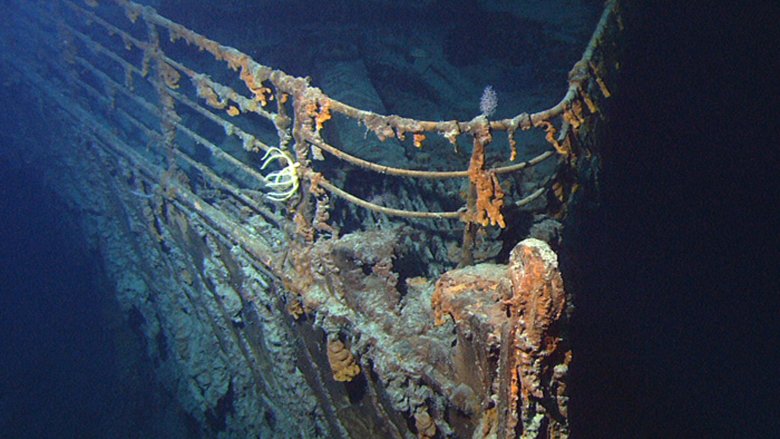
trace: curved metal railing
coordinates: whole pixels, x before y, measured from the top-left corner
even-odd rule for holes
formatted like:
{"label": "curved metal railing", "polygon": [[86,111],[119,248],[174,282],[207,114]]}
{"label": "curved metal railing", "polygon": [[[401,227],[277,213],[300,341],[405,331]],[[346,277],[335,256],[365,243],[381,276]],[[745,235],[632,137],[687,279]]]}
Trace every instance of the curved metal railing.
{"label": "curved metal railing", "polygon": [[[529,168],[555,156],[564,162],[577,155],[576,135],[586,118],[600,111],[591,95],[595,89],[607,98],[609,94],[594,55],[602,42],[604,30],[615,15],[616,1],[609,1],[582,57],[570,71],[568,90],[555,106],[541,111],[520,113],[510,118],[490,121],[484,114],[467,121],[427,121],[365,111],[330,97],[305,78],[296,77],[256,62],[249,55],[210,39],[158,14],[153,8],[127,0],[112,0],[105,2],[60,0],[56,5],[63,9],[59,19],[41,25],[55,28],[62,57],[73,71],[66,82],[78,85],[91,99],[102,102],[117,118],[141,132],[155,150],[148,157],[167,170],[165,176],[170,182],[179,165],[196,170],[203,178],[278,225],[282,222],[278,204],[282,201],[301,236],[311,243],[318,232],[334,230],[327,225],[330,194],[360,207],[383,214],[414,219],[458,219],[466,223],[463,241],[464,253],[469,253],[477,228],[487,226],[505,227],[505,196],[498,176]],[[469,179],[465,205],[459,209],[447,211],[393,208],[361,198],[328,179],[316,163],[323,153],[369,172],[412,179]],[[418,149],[437,135],[456,146],[461,136],[468,137],[473,145],[468,169],[448,171],[409,169],[377,163],[359,157],[326,141],[321,132],[335,115],[353,120],[382,141],[410,137]],[[504,132],[511,150],[509,160],[517,161],[517,145],[516,130],[542,130],[551,148],[523,161],[505,166],[487,167],[486,149],[497,133]],[[165,48],[179,40],[225,64],[238,75],[231,80],[246,86],[247,95],[201,71],[201,66]],[[244,152],[217,144],[187,122],[196,116],[218,126],[226,135],[238,139]],[[543,195],[549,187],[540,186],[512,204],[520,207]],[[233,171],[220,173],[209,163],[212,158],[227,164]],[[115,22],[122,13],[129,21],[125,28]],[[96,27],[104,30],[110,41],[96,36]],[[200,149],[208,152],[209,158],[196,157]],[[258,154],[257,158],[238,157],[243,154]],[[264,120],[267,128],[253,131]],[[192,145],[182,148],[182,136]],[[144,78],[145,90],[135,78]],[[182,90],[187,78],[192,87]],[[160,36],[167,31],[167,42]],[[43,20],[40,15],[30,20]]]}

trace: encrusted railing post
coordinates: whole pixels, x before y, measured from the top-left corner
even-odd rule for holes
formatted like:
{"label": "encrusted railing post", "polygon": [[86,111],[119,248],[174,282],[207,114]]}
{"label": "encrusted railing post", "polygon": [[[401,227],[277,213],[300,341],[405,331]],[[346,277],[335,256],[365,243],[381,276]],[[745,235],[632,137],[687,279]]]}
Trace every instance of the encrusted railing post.
{"label": "encrusted railing post", "polygon": [[564,333],[567,323],[567,299],[555,252],[545,242],[535,239],[526,239],[517,245],[511,252],[508,271],[512,284],[512,297],[506,302],[510,312],[510,322],[502,342],[499,384],[503,392],[499,405],[503,409],[499,414],[501,431],[499,437],[514,438],[520,433],[522,438],[565,438],[569,435],[568,412],[568,397],[566,379],[572,356]]}

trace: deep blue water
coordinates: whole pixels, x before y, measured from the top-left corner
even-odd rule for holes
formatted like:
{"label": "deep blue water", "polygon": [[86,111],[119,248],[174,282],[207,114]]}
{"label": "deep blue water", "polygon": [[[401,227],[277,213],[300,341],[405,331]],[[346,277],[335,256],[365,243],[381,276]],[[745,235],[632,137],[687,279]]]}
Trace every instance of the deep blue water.
{"label": "deep blue water", "polygon": [[0,345],[0,437],[99,437],[102,425],[117,407],[112,395],[117,376],[114,353],[109,334],[103,327],[107,323],[101,307],[109,298],[96,289],[97,268],[95,257],[86,252],[78,229],[62,219],[66,215],[55,194],[43,187],[35,174],[28,169],[9,169],[9,163],[2,163],[0,174],[1,195],[0,200],[0,309],[0,331],[2,338]]}
{"label": "deep blue water", "polygon": [[[777,151],[777,139],[766,127],[774,111],[760,71],[771,60],[769,36],[777,11],[773,6],[709,7],[676,4],[672,7],[639,8],[626,17],[628,51],[623,63],[624,79],[611,113],[611,133],[603,148],[602,207],[592,210],[577,246],[584,279],[572,331],[575,354],[572,382],[571,417],[576,437],[777,437],[779,432],[777,363],[778,333],[774,320],[780,313],[777,304],[778,222],[772,214],[777,204]],[[0,162],[0,437],[135,437],[127,428],[167,431],[148,426],[152,408],[166,397],[154,395],[155,383],[140,371],[140,384],[127,386],[121,372],[127,354],[118,352],[109,288],[102,282],[98,255],[90,254],[57,196],[42,185],[35,167]],[[5,93],[0,108],[15,108],[10,96]],[[25,147],[3,135],[3,147]]]}
{"label": "deep blue water", "polygon": [[[139,338],[133,333],[112,297],[113,291],[103,276],[100,256],[89,251],[80,228],[72,221],[72,215],[53,191],[43,185],[35,165],[21,166],[0,158],[0,335],[0,438],[95,438],[194,437],[185,424],[185,417],[157,383],[143,353]],[[3,141],[5,147],[10,144],[7,136]],[[24,147],[16,142],[13,147]]]}

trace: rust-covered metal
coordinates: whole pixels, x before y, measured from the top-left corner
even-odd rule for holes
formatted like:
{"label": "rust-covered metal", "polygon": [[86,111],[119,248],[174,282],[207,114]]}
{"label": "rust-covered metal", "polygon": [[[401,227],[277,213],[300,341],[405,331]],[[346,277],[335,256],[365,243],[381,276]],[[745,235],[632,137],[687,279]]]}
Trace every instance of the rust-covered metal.
{"label": "rust-covered metal", "polygon": [[453,363],[463,363],[461,370],[457,370],[459,382],[468,383],[474,395],[484,395],[480,405],[475,405],[472,410],[481,411],[482,428],[502,438],[523,437],[569,437],[566,380],[572,356],[566,343],[567,315],[567,298],[556,255],[546,242],[535,239],[521,241],[513,250],[508,266],[484,264],[448,272],[438,280],[432,301],[436,325],[443,325],[450,317],[457,327],[458,341],[453,354]]}
{"label": "rust-covered metal", "polygon": [[[609,0],[581,59],[572,67],[561,100],[551,108],[521,112],[510,118],[431,121],[381,114],[341,103],[305,79],[262,64],[237,49],[223,45],[130,0],[84,1],[27,2],[15,11],[28,30],[24,39],[3,37],[18,46],[34,43],[38,49],[1,61],[45,101],[39,111],[57,110],[67,142],[50,152],[62,165],[54,177],[83,209],[127,313],[141,314],[149,351],[168,387],[207,435],[288,437],[569,438],[567,372],[575,357],[568,344],[567,325],[572,298],[558,264],[555,234],[539,225],[528,237],[515,220],[522,212],[539,220],[563,221],[586,180],[592,181],[600,124],[613,89],[620,24],[619,2]],[[417,152],[440,140],[457,148],[459,142],[472,145],[467,169],[421,169],[371,161],[331,139],[341,117],[382,142],[407,142]],[[370,173],[378,188],[396,188],[369,198],[356,195],[359,185],[348,186],[341,165]],[[515,138],[518,131],[538,131],[548,147],[543,151],[527,155]],[[548,173],[520,188],[510,176],[552,162]],[[499,135],[505,135],[511,152],[501,164],[489,163],[487,156]],[[374,215],[396,216],[406,221],[388,228]],[[176,43],[192,51],[187,57],[167,49]],[[505,233],[515,242],[496,242]]]}

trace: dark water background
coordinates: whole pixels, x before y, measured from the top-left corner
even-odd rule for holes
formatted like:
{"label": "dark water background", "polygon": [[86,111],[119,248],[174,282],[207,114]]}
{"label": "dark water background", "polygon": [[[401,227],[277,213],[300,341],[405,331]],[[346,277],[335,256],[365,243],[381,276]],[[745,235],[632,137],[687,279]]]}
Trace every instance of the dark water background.
{"label": "dark water background", "polygon": [[[771,36],[778,7],[751,3],[719,7],[677,2],[633,9],[626,17],[628,51],[623,63],[624,81],[613,107],[610,139],[604,146],[603,205],[591,212],[578,246],[586,280],[578,293],[573,335],[576,362],[573,370],[571,416],[576,438],[687,437],[779,437],[780,423],[777,365],[778,267],[777,177],[777,137],[772,135],[773,93],[763,86],[778,76],[763,75],[776,60]],[[124,340],[109,288],[101,278],[100,257],[89,252],[79,230],[56,195],[42,185],[35,167],[0,161],[0,438],[172,437],[162,433],[177,429],[180,437],[192,436],[138,358],[131,360],[134,351],[116,340]],[[0,132],[3,147],[22,148],[2,132],[19,125],[8,120],[25,116],[5,114]],[[17,104],[6,92],[0,106],[7,111]]]}
{"label": "dark water background", "polygon": [[573,337],[580,367],[572,402],[576,430],[589,437],[779,437],[777,356],[778,340],[778,222],[775,210],[779,167],[776,140],[769,141],[773,116],[775,95],[766,88],[773,76],[768,57],[775,49],[770,30],[778,17],[778,7],[753,3],[702,7],[700,2],[670,5],[661,1],[652,6],[640,6],[625,18],[632,28],[627,35],[628,51],[624,64],[623,88],[616,100],[610,141],[604,145],[603,206],[592,214],[592,230],[582,248],[593,264],[585,288],[577,298],[577,323]]}

